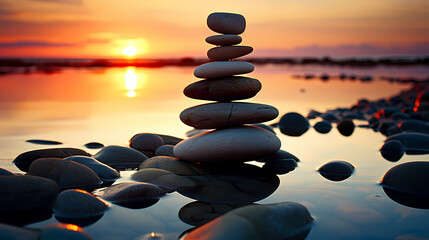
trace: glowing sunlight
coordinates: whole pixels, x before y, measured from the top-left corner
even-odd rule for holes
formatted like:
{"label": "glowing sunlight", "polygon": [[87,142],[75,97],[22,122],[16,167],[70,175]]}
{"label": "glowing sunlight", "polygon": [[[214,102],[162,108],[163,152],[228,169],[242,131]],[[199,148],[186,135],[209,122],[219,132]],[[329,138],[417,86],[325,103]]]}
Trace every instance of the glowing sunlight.
{"label": "glowing sunlight", "polygon": [[127,96],[130,97],[134,97],[136,96],[136,92],[135,91],[137,87],[137,76],[134,70],[136,69],[132,67],[128,67],[126,72],[125,75],[125,86],[128,91]]}
{"label": "glowing sunlight", "polygon": [[136,48],[132,46],[128,46],[124,48],[123,51],[123,52],[126,56],[131,57],[135,56],[137,52]]}

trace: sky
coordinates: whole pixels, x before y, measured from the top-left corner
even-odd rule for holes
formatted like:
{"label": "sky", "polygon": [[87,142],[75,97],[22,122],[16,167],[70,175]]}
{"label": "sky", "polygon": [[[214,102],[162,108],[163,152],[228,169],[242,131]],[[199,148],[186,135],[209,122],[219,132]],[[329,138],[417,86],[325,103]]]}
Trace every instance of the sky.
{"label": "sky", "polygon": [[370,1],[350,0],[246,0],[219,0],[213,1],[191,0],[172,1],[160,0],[152,1],[134,0],[0,0],[0,58],[18,57],[35,58],[125,58],[123,49],[132,45],[136,50],[135,58],[156,58],[205,57],[207,50],[213,47],[205,42],[205,38],[215,34],[206,25],[207,16],[213,12],[229,12],[242,14],[246,19],[246,31],[241,35],[243,39],[242,45],[252,46],[254,50],[250,57],[340,56],[429,55],[429,0],[374,0]]}

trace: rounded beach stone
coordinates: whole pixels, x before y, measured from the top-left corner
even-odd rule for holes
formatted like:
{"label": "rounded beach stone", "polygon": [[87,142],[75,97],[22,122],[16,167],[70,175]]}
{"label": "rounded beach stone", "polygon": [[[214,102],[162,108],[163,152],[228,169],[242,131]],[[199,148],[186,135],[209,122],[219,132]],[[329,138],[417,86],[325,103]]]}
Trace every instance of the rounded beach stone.
{"label": "rounded beach stone", "polygon": [[180,138],[168,135],[158,134],[156,135],[160,136],[163,140],[165,145],[166,144],[175,145],[180,142],[184,140],[183,138]]}
{"label": "rounded beach stone", "polygon": [[147,156],[137,150],[130,148],[119,146],[106,146],[93,156],[96,159],[116,169],[137,168],[141,163],[147,159]]}
{"label": "rounded beach stone", "polygon": [[123,182],[106,188],[102,190],[98,193],[98,196],[104,199],[113,203],[118,203],[133,202],[141,200],[149,199],[158,198],[167,193],[159,187],[153,184],[148,183],[128,182]]}
{"label": "rounded beach stone", "polygon": [[131,175],[131,179],[135,181],[149,183],[154,184],[161,188],[167,192],[172,192],[182,188],[191,187],[197,185],[193,181],[185,177],[177,175],[171,172],[161,169],[150,168],[146,168],[138,171]]}
{"label": "rounded beach stone", "polygon": [[298,166],[296,161],[292,159],[280,159],[282,160],[269,161],[264,164],[263,168],[276,174],[285,174],[291,171],[292,171]]}
{"label": "rounded beach stone", "polygon": [[[242,207],[231,211],[188,233],[183,239],[187,240],[206,239],[209,235],[211,239],[269,239],[273,240],[290,239],[304,239],[308,234],[311,228],[313,219],[306,207],[298,203],[292,202],[285,202],[283,203],[260,205],[251,205]],[[267,219],[276,219],[268,222]]]}
{"label": "rounded beach stone", "polygon": [[337,128],[341,135],[342,134],[344,136],[350,136],[354,132],[355,126],[352,120],[350,119],[341,119],[337,124]]}
{"label": "rounded beach stone", "polygon": [[332,127],[331,123],[327,121],[320,121],[316,123],[313,127],[317,132],[324,134],[329,133],[331,131]]}
{"label": "rounded beach stone", "polygon": [[90,143],[86,143],[84,146],[90,149],[98,149],[104,147],[104,144],[97,142],[88,142]]}
{"label": "rounded beach stone", "polygon": [[351,164],[345,161],[332,161],[325,164],[318,169],[319,173],[324,177],[332,181],[341,181],[346,179],[351,176],[354,171],[354,166]]}
{"label": "rounded beach stone", "polygon": [[204,100],[223,101],[239,100],[246,99],[250,98],[254,96],[260,91],[262,86],[260,82],[256,79],[252,78],[235,76],[226,77],[209,79],[198,81],[193,83],[189,85],[184,89],[184,93],[187,97],[191,98]]}
{"label": "rounded beach stone", "polygon": [[178,158],[165,156],[157,156],[148,159],[139,166],[139,169],[154,168],[158,169],[162,169],[173,173],[179,175],[195,175],[208,174],[208,172],[203,169],[199,167],[199,165],[182,161],[181,162]]}
{"label": "rounded beach stone", "polygon": [[96,173],[103,182],[108,182],[113,181],[119,178],[120,177],[120,173],[116,170],[109,166],[95,159],[95,158],[83,156],[72,156],[64,159],[67,160],[82,164],[88,167]]}
{"label": "rounded beach stone", "polygon": [[215,32],[225,34],[238,34],[236,35],[243,33],[246,27],[246,22],[245,18],[241,15],[240,14],[220,12],[216,12],[210,14],[207,19],[207,24],[210,29]]}
{"label": "rounded beach stone", "polygon": [[211,62],[203,64],[197,67],[194,71],[194,76],[198,78],[215,78],[229,76],[249,73],[254,71],[254,65],[248,62],[236,61],[220,61],[216,62]]}
{"label": "rounded beach stone", "polygon": [[240,36],[233,34],[223,34],[221,35],[216,35],[210,36],[205,39],[206,42],[213,45],[226,46],[234,45],[238,44],[242,42],[242,38]]}
{"label": "rounded beach stone", "polygon": [[38,237],[38,240],[59,240],[57,239],[66,240],[92,240],[93,238],[79,226],[71,224],[57,223],[51,223],[43,228]]}
{"label": "rounded beach stone", "polygon": [[129,141],[131,149],[132,148],[139,150],[147,151],[147,150],[151,151],[155,151],[159,146],[164,145],[164,140],[159,136],[155,134],[149,133],[142,133],[135,135],[129,140]]}
{"label": "rounded beach stone", "polygon": [[401,142],[397,140],[391,140],[384,143],[380,150],[381,155],[387,160],[393,162],[395,162],[401,159],[405,152],[404,148]]}
{"label": "rounded beach stone", "polygon": [[108,208],[107,204],[97,197],[83,190],[77,189],[72,189],[61,192],[58,196],[54,204],[53,209],[55,216],[66,217],[85,217],[99,215],[103,214]]}
{"label": "rounded beach stone", "polygon": [[282,116],[279,122],[279,128],[282,133],[289,136],[300,136],[306,132],[310,127],[310,125],[307,119],[300,114],[295,112],[290,112]]}
{"label": "rounded beach stone", "polygon": [[0,215],[15,214],[16,212],[27,211],[34,209],[50,209],[56,197],[60,190],[60,188],[57,183],[49,179],[35,176],[21,175],[23,176],[1,176],[0,179],[0,200]]}
{"label": "rounded beach stone", "polygon": [[265,122],[273,119],[278,116],[278,110],[274,107],[263,104],[240,102],[223,102],[221,103],[214,103],[204,104],[188,108],[182,111],[180,115],[180,118],[182,122],[197,129],[206,129],[223,128],[245,124]]}
{"label": "rounded beach stone", "polygon": [[36,160],[40,158],[64,158],[75,155],[87,156],[91,156],[92,155],[83,150],[75,148],[52,148],[50,149],[44,149],[36,150],[25,152],[16,157],[14,161],[13,162],[19,169],[25,172],[27,172],[28,169],[31,163]]}
{"label": "rounded beach stone", "polygon": [[412,133],[404,132],[405,133],[401,133],[393,135],[387,138],[386,141],[396,140],[400,141],[404,148],[406,153],[409,154],[425,154],[429,153],[429,134],[416,133]]}
{"label": "rounded beach stone", "polygon": [[217,61],[225,61],[241,57],[251,53],[253,50],[253,48],[249,46],[223,46],[219,47],[215,47],[208,50],[207,55],[210,60]]}
{"label": "rounded beach stone", "polygon": [[238,127],[216,130],[194,136],[176,145],[174,149],[174,154],[179,158],[183,160],[199,162],[214,161],[244,161],[257,159],[274,154],[280,149],[281,143],[279,139],[271,132],[258,127],[248,126],[241,126],[243,127]]}
{"label": "rounded beach stone", "polygon": [[155,150],[155,156],[166,156],[175,157],[174,152],[173,153],[174,146],[172,145],[167,144],[159,147]]}
{"label": "rounded beach stone", "polygon": [[91,189],[99,187],[102,182],[95,172],[86,166],[75,162],[57,158],[43,158],[35,161],[31,164],[28,171],[28,175],[38,176],[48,178],[53,180],[59,184],[62,189],[78,188],[81,189]]}
{"label": "rounded beach stone", "polygon": [[280,150],[275,153],[275,154],[268,156],[265,157],[260,159],[257,159],[257,161],[261,162],[278,161],[284,159],[292,159],[297,162],[300,162],[299,158],[292,154],[284,150]]}

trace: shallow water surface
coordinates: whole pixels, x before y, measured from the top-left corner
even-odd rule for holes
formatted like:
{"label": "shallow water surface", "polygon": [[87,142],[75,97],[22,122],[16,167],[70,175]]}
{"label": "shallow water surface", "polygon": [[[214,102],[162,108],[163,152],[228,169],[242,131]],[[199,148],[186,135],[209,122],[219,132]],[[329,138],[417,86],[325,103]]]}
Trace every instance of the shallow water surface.
{"label": "shallow water surface", "polygon": [[[2,117],[0,121],[0,167],[16,172],[20,171],[10,162],[20,153],[35,149],[66,146],[82,148],[93,154],[99,150],[84,148],[84,144],[95,141],[108,145],[127,145],[128,140],[136,133],[147,132],[166,134],[185,138],[185,132],[191,129],[179,120],[179,114],[183,109],[205,102],[199,100],[187,99],[182,92],[184,87],[197,80],[192,73],[194,67],[168,67],[151,69],[141,68],[69,69],[55,74],[21,74],[0,76],[0,109]],[[282,149],[294,154],[301,160],[294,171],[279,176],[280,184],[271,195],[255,202],[261,204],[291,201],[300,203],[306,206],[315,220],[307,239],[386,239],[429,238],[429,210],[412,208],[399,204],[388,197],[379,183],[385,173],[395,165],[410,161],[428,160],[427,155],[407,155],[395,163],[384,160],[378,151],[386,137],[367,128],[357,128],[349,138],[342,135],[334,128],[327,134],[319,134],[313,128],[300,137],[289,137],[275,130],[282,143]],[[406,84],[393,83],[380,79],[381,76],[406,77],[420,78],[429,76],[429,70],[420,66],[396,68],[379,67],[367,69],[312,66],[257,65],[255,72],[248,75],[260,80],[263,85],[261,92],[249,101],[273,105],[279,109],[280,115],[293,111],[306,115],[310,109],[324,111],[338,107],[348,107],[363,97],[372,100],[388,97],[410,87]],[[178,216],[180,210],[186,205],[196,200],[174,191],[151,206],[140,209],[132,209],[112,204],[110,209],[98,220],[84,229],[96,239],[139,239],[152,232],[163,234],[166,239],[176,239],[180,234],[193,226],[182,221]],[[343,181],[330,181],[321,176],[316,170],[330,160],[344,160],[354,165],[355,171],[351,177]],[[342,73],[360,75],[372,75],[375,79],[369,82],[333,79],[326,81],[316,79],[306,80],[292,76],[308,73],[317,75],[325,74],[338,75]],[[25,140],[40,139],[59,141],[64,144],[54,146],[33,144]],[[51,222],[58,222],[52,218],[27,225],[33,228],[40,228]],[[130,181],[129,177],[134,171],[122,171],[120,182]],[[249,163],[262,167],[257,161]],[[362,121],[354,124],[367,124]],[[223,163],[226,169],[229,163]]]}

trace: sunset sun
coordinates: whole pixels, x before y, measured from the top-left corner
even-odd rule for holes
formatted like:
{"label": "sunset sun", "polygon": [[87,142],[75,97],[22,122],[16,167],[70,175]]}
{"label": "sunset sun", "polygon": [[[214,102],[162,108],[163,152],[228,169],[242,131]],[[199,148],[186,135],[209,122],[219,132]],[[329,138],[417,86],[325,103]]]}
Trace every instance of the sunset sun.
{"label": "sunset sun", "polygon": [[129,47],[125,47],[123,50],[123,52],[126,56],[130,57],[134,56],[137,52],[137,50],[132,46],[127,46]]}

